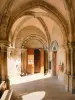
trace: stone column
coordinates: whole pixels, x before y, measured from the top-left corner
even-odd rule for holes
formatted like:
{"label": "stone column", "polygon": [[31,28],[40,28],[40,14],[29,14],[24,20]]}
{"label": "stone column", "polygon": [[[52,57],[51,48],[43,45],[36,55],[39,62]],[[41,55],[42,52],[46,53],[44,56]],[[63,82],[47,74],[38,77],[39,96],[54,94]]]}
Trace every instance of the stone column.
{"label": "stone column", "polygon": [[56,76],[56,56],[57,52],[58,51],[52,53],[52,59],[51,66],[52,72],[52,76]]}
{"label": "stone column", "polygon": [[3,49],[5,50],[1,50],[1,57],[2,61],[0,62],[2,62],[1,66],[2,66],[1,68],[2,72],[1,70],[2,74],[2,80],[6,80],[7,76],[7,51],[4,47]]}
{"label": "stone column", "polygon": [[75,66],[74,68],[75,64],[75,42],[71,42],[67,45],[69,45],[68,49],[68,53],[66,54],[68,54],[67,61],[67,73],[70,75],[75,76]]}
{"label": "stone column", "polygon": [[66,47],[66,67],[65,71],[66,69],[64,79],[65,87],[66,91],[69,91],[69,79],[71,72],[71,61],[70,56],[71,58],[71,53],[69,43]]}
{"label": "stone column", "polygon": [[24,56],[24,72],[25,76],[27,73],[26,69],[27,65],[27,49],[25,49]]}
{"label": "stone column", "polygon": [[65,69],[64,73],[67,74],[67,49],[66,47],[64,53],[65,51],[65,66],[64,71]]}
{"label": "stone column", "polygon": [[21,53],[21,73],[25,74],[26,76],[27,72],[26,70],[27,64],[27,49],[23,49]]}
{"label": "stone column", "polygon": [[75,42],[70,42],[68,45],[67,58],[67,74],[65,74],[65,86],[66,90],[71,91],[69,92],[75,93]]}
{"label": "stone column", "polygon": [[44,50],[44,69],[45,71],[43,72],[47,73],[48,71],[48,51],[46,50]]}
{"label": "stone column", "polygon": [[9,89],[10,87],[9,78],[8,80],[8,75],[7,62],[7,47],[8,49],[7,43],[3,42],[5,43],[1,42],[3,43],[0,43],[1,47],[0,46],[1,50],[0,52],[1,56],[1,80],[6,82],[6,88]]}
{"label": "stone column", "polygon": [[74,68],[75,64],[75,42],[71,42],[67,45],[69,45],[68,50],[68,60],[67,58],[68,62],[68,65],[67,63],[68,69],[68,73],[72,75],[73,76],[75,76],[75,66]]}
{"label": "stone column", "polygon": [[50,74],[51,67],[50,56],[50,51],[48,49],[47,54],[47,61],[48,71]]}
{"label": "stone column", "polygon": [[72,91],[70,92],[75,93],[75,42],[70,42],[72,43],[69,43],[71,50],[71,58],[70,56],[71,60],[71,74],[69,78],[69,91]]}
{"label": "stone column", "polygon": [[25,75],[24,74],[24,51],[22,49],[21,54],[21,76]]}
{"label": "stone column", "polygon": [[0,81],[1,79],[1,46],[0,48]]}
{"label": "stone column", "polygon": [[27,49],[23,49],[25,50],[23,51],[21,56],[22,66],[22,71],[26,76],[27,72],[26,70],[27,64]]}
{"label": "stone column", "polygon": [[70,47],[67,47],[67,74],[70,75],[71,73],[71,54]]}

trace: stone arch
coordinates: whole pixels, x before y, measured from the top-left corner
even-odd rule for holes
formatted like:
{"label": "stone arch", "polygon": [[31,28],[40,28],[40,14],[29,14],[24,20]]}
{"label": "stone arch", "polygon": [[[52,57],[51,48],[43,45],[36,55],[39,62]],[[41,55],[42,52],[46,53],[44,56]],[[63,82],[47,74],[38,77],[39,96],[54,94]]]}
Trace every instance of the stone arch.
{"label": "stone arch", "polygon": [[14,36],[10,30],[10,32],[8,40],[11,42],[12,42],[14,37],[17,33],[16,33],[23,23],[28,20],[32,18],[28,17],[26,18],[24,18],[17,27],[14,32],[15,33]]}
{"label": "stone arch", "polygon": [[47,40],[44,38],[43,37],[43,36],[36,34],[38,35],[34,34],[32,34],[28,36],[24,39],[23,40],[21,44],[21,46],[23,46],[30,40],[35,39],[39,40],[39,42],[43,44],[43,46],[47,47],[48,48],[47,44]]}
{"label": "stone arch", "polygon": [[44,28],[45,29],[48,41],[48,50],[50,50],[50,42],[51,40],[48,29],[45,23],[41,17],[36,18],[40,21]]}
{"label": "stone arch", "polygon": [[0,20],[1,24],[0,27],[0,31],[1,35],[0,33],[0,38],[3,39],[8,40],[8,35],[6,31],[7,31],[7,27],[9,22],[9,20],[11,13],[10,9],[13,4],[15,0],[9,0],[5,3],[7,4],[4,6],[3,12],[1,16],[1,22]]}
{"label": "stone arch", "polygon": [[[45,30],[47,37],[47,40],[48,40],[48,45],[49,45],[48,48],[51,48],[49,47],[50,46],[50,41],[52,40],[50,38],[49,32],[47,27],[45,23],[41,17],[36,18],[41,24],[43,26],[44,30]],[[15,37],[18,34],[18,30],[24,22],[25,23],[25,21],[27,21],[28,19],[31,19],[31,18],[27,18],[22,21],[21,24],[18,25],[17,29],[15,31],[17,31],[15,32]],[[27,14],[34,17],[33,13],[32,14]],[[9,40],[11,36],[11,32],[9,36]],[[17,32],[17,33],[16,33]],[[14,37],[14,36],[13,37]]]}
{"label": "stone arch", "polygon": [[[2,34],[7,34],[7,38],[9,35],[9,33],[12,25],[14,21],[18,18],[28,10],[32,9],[30,8],[34,8],[38,7],[42,8],[48,12],[50,14],[51,14],[52,17],[56,20],[57,20],[57,22],[61,24],[59,24],[63,30],[63,33],[64,31],[66,38],[66,42],[68,40],[67,36],[69,32],[68,31],[68,23],[67,22],[61,13],[54,7],[46,2],[42,0],[32,0],[30,1],[23,5],[25,6],[21,7],[21,10],[17,13],[16,14],[13,19],[12,21],[11,18],[8,16],[10,15],[9,10],[11,6],[7,6],[5,11],[3,15],[6,17],[1,19],[3,20],[1,21],[5,22],[5,23],[1,25],[1,30]],[[5,12],[7,11],[7,16],[5,16]],[[12,3],[11,4],[12,6]]]}
{"label": "stone arch", "polygon": [[[28,26],[27,26],[23,28],[24,30],[24,28],[27,29],[29,27],[31,27],[35,29],[34,32],[36,30],[37,34],[38,32],[39,34],[36,35],[39,35],[40,34],[40,38],[41,37],[47,42],[47,39],[44,34],[40,29],[35,26],[30,26],[32,25]],[[16,36],[19,34],[17,33],[18,34],[15,33],[12,40],[12,46],[16,47],[15,46],[15,44]],[[27,35],[29,36],[33,35],[32,33],[31,35]],[[49,43],[47,43],[47,44],[48,44]]]}
{"label": "stone arch", "polygon": [[21,47],[27,44],[28,41],[29,43],[29,41],[34,39],[35,40],[39,41],[43,46],[43,48],[48,48],[46,44],[46,43],[43,42],[41,38],[40,40],[37,36],[36,38],[34,37],[29,37],[27,40],[25,39],[22,44]]}
{"label": "stone arch", "polygon": [[65,0],[66,9],[68,10],[69,22],[69,31],[71,39],[70,41],[72,41],[74,38],[74,34],[75,30],[74,25],[75,20],[74,13],[72,6],[72,0]]}

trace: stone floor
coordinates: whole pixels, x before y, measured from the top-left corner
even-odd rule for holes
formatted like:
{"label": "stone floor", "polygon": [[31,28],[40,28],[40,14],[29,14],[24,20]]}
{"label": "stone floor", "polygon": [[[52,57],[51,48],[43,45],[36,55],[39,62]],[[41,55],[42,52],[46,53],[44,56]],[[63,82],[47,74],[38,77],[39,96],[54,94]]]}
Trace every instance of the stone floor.
{"label": "stone floor", "polygon": [[[43,76],[45,75],[39,76],[41,75],[34,75],[29,76],[20,78],[20,81],[21,83],[12,84],[11,86],[11,90],[12,89],[14,90],[12,98],[12,100],[75,100],[75,94],[71,94],[71,93],[65,91],[64,85],[56,78],[58,77]],[[24,78],[25,79],[25,83],[24,80]],[[36,76],[35,78],[33,77]],[[30,82],[29,80],[30,77]],[[28,81],[26,81],[27,80],[28,78]],[[36,81],[35,79],[36,77]],[[31,80],[32,78],[32,82]]]}

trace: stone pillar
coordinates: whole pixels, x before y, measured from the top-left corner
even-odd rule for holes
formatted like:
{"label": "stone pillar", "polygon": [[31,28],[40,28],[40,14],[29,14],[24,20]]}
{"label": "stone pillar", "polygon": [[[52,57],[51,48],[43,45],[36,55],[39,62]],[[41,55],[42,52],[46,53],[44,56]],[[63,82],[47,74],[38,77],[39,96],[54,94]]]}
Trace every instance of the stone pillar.
{"label": "stone pillar", "polygon": [[44,72],[47,73],[48,71],[48,51],[46,50],[44,50]]}
{"label": "stone pillar", "polygon": [[58,51],[52,53],[52,59],[51,66],[52,72],[52,76],[56,76],[56,56],[57,52]]}
{"label": "stone pillar", "polygon": [[64,72],[66,75],[67,71],[67,49],[66,47],[64,53],[65,51],[65,65]]}
{"label": "stone pillar", "polygon": [[27,65],[27,49],[24,49],[21,53],[21,73],[22,73],[26,75],[27,73],[26,69]]}
{"label": "stone pillar", "polygon": [[27,49],[25,49],[24,56],[24,72],[25,76],[27,73],[26,69],[27,65]]}
{"label": "stone pillar", "polygon": [[1,46],[0,48],[0,81],[1,79]]}
{"label": "stone pillar", "polygon": [[10,87],[10,85],[8,77],[8,73],[7,69],[8,71],[7,66],[7,47],[8,49],[7,43],[2,43],[4,42],[0,43],[1,47],[0,48],[1,48],[0,52],[1,56],[0,54],[1,58],[1,65],[0,63],[1,67],[1,80],[6,82],[6,88],[9,89]]}
{"label": "stone pillar", "polygon": [[25,56],[23,49],[21,52],[21,76],[25,75],[24,74],[24,54]]}
{"label": "stone pillar", "polygon": [[6,80],[7,76],[7,51],[4,47],[3,49],[5,50],[1,50],[1,57],[2,61],[0,62],[2,62],[1,66],[2,66],[1,68],[2,72],[1,70],[2,74],[2,80]]}
{"label": "stone pillar", "polygon": [[48,66],[47,64],[48,68],[48,72],[50,73],[51,67],[50,55],[50,51],[47,51],[47,55],[48,61],[47,59]]}
{"label": "stone pillar", "polygon": [[75,76],[75,66],[74,68],[75,64],[74,66],[75,62],[75,48],[71,48],[71,75],[74,76]]}
{"label": "stone pillar", "polygon": [[69,79],[71,72],[71,59],[70,58],[71,54],[69,45],[69,43],[67,47],[66,45],[66,66],[64,79],[65,87],[66,91],[69,91]]}
{"label": "stone pillar", "polygon": [[67,47],[67,74],[70,75],[71,73],[71,54],[70,47]]}
{"label": "stone pillar", "polygon": [[71,60],[71,74],[69,78],[69,91],[73,93],[75,93],[75,42],[72,42],[68,45],[70,45],[71,51],[71,58],[70,56]]}
{"label": "stone pillar", "polygon": [[65,88],[66,90],[71,92],[74,93],[75,93],[75,42],[71,42],[68,44],[67,55],[67,73],[65,75]]}

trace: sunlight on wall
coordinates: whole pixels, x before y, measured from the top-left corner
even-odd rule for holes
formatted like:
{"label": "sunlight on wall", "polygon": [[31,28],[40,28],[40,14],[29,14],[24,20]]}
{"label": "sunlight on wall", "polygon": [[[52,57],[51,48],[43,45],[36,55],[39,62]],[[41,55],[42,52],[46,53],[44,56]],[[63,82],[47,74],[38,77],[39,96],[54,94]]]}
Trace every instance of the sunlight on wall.
{"label": "sunlight on wall", "polygon": [[57,68],[58,70],[57,71],[58,75],[58,79],[64,82],[64,75],[66,64],[66,56],[65,49],[64,48],[60,48],[57,54],[57,67],[61,67],[59,66],[63,64],[64,70],[62,71],[59,70],[59,68]]}
{"label": "sunlight on wall", "polygon": [[12,58],[8,58],[8,75],[9,77],[14,76],[20,74],[20,70],[21,70],[20,66],[21,64],[19,60],[16,60]]}
{"label": "sunlight on wall", "polygon": [[[66,64],[66,57],[65,50],[62,48],[58,50],[60,51],[57,52],[57,65],[61,65],[63,63],[65,68]],[[64,69],[64,71],[65,71],[65,70]]]}
{"label": "sunlight on wall", "polygon": [[30,93],[26,95],[24,95],[22,96],[22,100],[42,100],[45,96],[46,93],[43,91],[38,91],[40,92],[36,92]]}
{"label": "sunlight on wall", "polygon": [[13,74],[14,76],[16,69],[16,67],[15,60],[11,59],[8,59],[8,76],[11,76]]}

